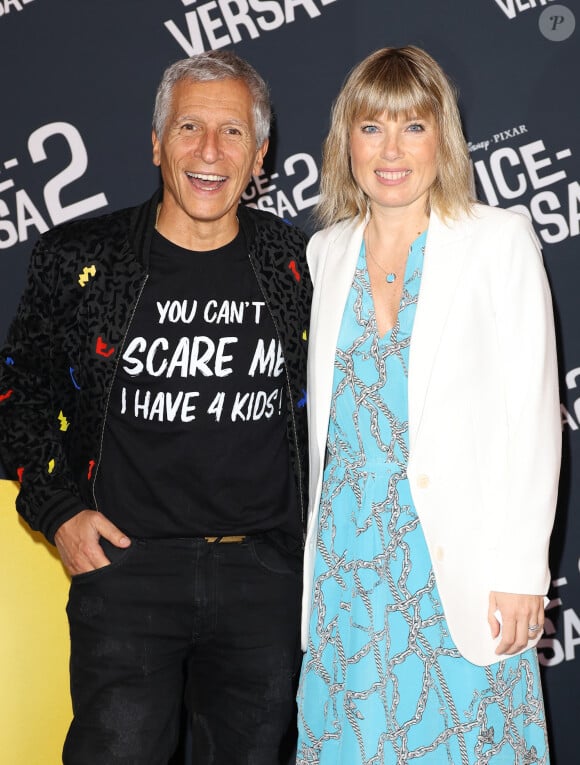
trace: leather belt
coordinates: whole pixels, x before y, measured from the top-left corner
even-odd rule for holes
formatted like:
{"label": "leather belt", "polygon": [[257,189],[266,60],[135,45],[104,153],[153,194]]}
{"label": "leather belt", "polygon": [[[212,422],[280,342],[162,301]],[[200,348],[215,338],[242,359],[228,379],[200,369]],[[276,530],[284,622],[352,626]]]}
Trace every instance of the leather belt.
{"label": "leather belt", "polygon": [[206,542],[211,543],[241,543],[247,539],[246,535],[231,535],[227,536],[205,536],[204,538]]}

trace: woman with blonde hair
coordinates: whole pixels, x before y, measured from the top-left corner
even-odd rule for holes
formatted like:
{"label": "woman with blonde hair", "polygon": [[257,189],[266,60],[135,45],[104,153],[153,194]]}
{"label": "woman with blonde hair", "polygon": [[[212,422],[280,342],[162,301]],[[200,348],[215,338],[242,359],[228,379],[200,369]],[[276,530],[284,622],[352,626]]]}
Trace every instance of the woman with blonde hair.
{"label": "woman with blonde hair", "polygon": [[549,576],[547,552],[555,508],[560,457],[559,399],[551,299],[537,240],[525,216],[475,203],[471,189],[471,170],[454,90],[439,66],[425,51],[411,46],[378,50],[350,73],[335,103],[323,161],[319,215],[325,228],[313,236],[307,251],[314,289],[309,345],[310,506],[305,558],[303,639],[305,654],[299,692],[298,765],[500,764],[549,763],[545,719],[535,646],[541,635]]}

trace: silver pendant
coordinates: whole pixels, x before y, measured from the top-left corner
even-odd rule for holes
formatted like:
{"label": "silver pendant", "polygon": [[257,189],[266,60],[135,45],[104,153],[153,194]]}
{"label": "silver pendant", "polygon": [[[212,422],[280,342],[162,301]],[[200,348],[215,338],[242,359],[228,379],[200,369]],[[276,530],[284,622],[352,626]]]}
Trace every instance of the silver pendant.
{"label": "silver pendant", "polygon": [[390,272],[386,274],[385,281],[390,284],[392,284],[396,279],[396,275],[394,272]]}

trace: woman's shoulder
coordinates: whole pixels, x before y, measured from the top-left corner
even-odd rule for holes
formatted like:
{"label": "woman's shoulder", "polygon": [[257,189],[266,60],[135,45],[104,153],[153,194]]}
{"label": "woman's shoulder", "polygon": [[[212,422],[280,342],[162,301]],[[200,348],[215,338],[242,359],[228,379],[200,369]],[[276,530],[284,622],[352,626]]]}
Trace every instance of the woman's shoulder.
{"label": "woman's shoulder", "polygon": [[351,235],[360,227],[365,223],[359,218],[350,218],[338,222],[326,228],[320,230],[313,234],[310,240],[311,247],[317,249],[329,244],[344,236],[348,238]]}
{"label": "woman's shoulder", "polygon": [[307,259],[313,283],[316,283],[318,272],[321,266],[331,255],[336,258],[340,258],[342,254],[349,252],[354,248],[360,248],[365,222],[362,218],[353,218],[347,220],[343,220],[317,232],[311,237],[307,249]]}
{"label": "woman's shoulder", "polygon": [[454,241],[467,252],[474,267],[478,264],[485,268],[505,268],[528,266],[531,260],[542,263],[541,245],[529,217],[520,211],[499,208],[475,202],[468,211],[451,221],[443,223],[438,244]]}
{"label": "woman's shoulder", "polygon": [[498,228],[531,229],[532,227],[530,220],[526,215],[519,211],[495,207],[478,202],[472,204],[468,211],[464,213],[455,221],[457,225],[463,225],[470,227],[478,228],[482,230],[488,228],[497,230]]}
{"label": "woman's shoulder", "polygon": [[509,249],[528,249],[541,250],[531,220],[522,212],[494,207],[477,202],[471,205],[468,210],[450,218],[441,218],[436,211],[430,222],[431,242],[443,246],[453,241],[463,240],[467,243],[472,258],[479,252],[489,253],[493,251],[499,256]]}

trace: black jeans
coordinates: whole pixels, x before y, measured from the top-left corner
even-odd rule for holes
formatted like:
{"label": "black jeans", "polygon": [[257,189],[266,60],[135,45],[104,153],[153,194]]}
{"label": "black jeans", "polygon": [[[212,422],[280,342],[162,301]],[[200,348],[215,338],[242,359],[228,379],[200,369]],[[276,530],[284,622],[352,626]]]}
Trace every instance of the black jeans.
{"label": "black jeans", "polygon": [[134,540],[125,551],[102,542],[112,565],[73,577],[67,609],[71,636],[71,689],[74,717],[64,746],[63,765],[166,765],[177,745],[182,702],[190,712],[195,765],[286,765],[295,745],[295,690],[300,661],[299,622],[301,587],[301,563],[260,536],[240,543],[209,543],[200,539]]}

